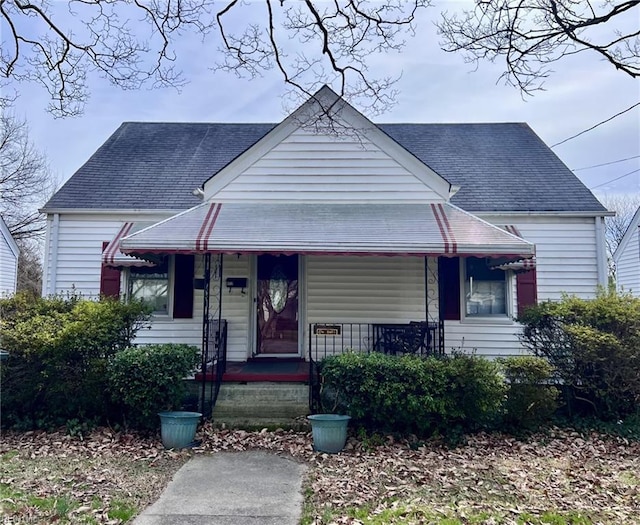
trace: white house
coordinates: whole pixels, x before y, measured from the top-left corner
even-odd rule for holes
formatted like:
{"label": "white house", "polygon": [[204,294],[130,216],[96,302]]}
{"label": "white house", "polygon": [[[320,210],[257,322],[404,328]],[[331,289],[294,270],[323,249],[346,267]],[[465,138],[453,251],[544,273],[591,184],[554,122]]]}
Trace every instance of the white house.
{"label": "white house", "polygon": [[9,230],[9,229],[2,217],[0,215],[0,296],[3,296],[15,293],[17,285],[17,273],[19,253],[19,249]]}
{"label": "white house", "polygon": [[374,124],[326,87],[279,124],[124,123],[45,205],[48,222],[43,293],[52,294],[74,290],[87,296],[102,294],[147,298],[156,309],[152,330],[139,334],[138,342],[207,342],[209,319],[226,320],[226,359],[233,363],[255,363],[256,358],[305,361],[348,349],[400,351],[413,335],[423,342],[408,351],[435,352],[461,348],[491,357],[519,353],[517,311],[538,300],[559,299],[564,291],[588,299],[607,278],[603,217],[610,214],[526,124]]}
{"label": "white house", "polygon": [[636,296],[640,296],[640,206],[631,221],[624,235],[613,256],[616,267],[616,283],[618,290],[630,292]]}

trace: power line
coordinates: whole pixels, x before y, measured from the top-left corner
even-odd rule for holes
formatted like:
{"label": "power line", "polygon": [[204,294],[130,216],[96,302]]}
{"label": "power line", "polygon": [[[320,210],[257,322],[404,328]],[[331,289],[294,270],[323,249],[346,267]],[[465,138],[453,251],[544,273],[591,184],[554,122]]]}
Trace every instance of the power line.
{"label": "power line", "polygon": [[604,124],[625,113],[640,105],[640,102],[635,104],[616,114],[594,125],[589,128],[582,131],[559,142],[550,146],[552,148],[565,143],[594,129]]}
{"label": "power line", "polygon": [[579,168],[574,169],[571,171],[577,171],[590,169],[600,167],[606,166],[626,161],[635,159],[640,157],[640,155],[634,155],[636,156],[629,157],[608,162]]}
{"label": "power line", "polygon": [[640,167],[636,169],[613,179],[597,185],[589,188],[591,190],[598,188],[605,185],[616,181],[640,171]]}

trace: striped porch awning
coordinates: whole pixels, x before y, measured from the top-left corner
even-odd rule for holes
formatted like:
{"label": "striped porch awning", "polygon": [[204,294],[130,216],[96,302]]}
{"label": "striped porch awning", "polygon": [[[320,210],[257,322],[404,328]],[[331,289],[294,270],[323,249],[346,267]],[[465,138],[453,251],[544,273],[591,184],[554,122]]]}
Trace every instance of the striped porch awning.
{"label": "striped porch awning", "polygon": [[156,265],[153,262],[137,258],[131,255],[126,255],[120,251],[120,242],[124,237],[154,224],[153,222],[125,222],[113,238],[105,248],[102,254],[102,263],[107,266],[114,267],[152,267]]}
{"label": "striped porch awning", "polygon": [[120,250],[126,254],[207,253],[256,253],[293,254],[454,256],[458,255],[488,257],[499,257],[501,261],[531,258],[535,252],[535,245],[447,203],[424,204],[414,203],[321,203],[229,202],[221,203],[207,202],[137,232],[131,232],[120,240]]}

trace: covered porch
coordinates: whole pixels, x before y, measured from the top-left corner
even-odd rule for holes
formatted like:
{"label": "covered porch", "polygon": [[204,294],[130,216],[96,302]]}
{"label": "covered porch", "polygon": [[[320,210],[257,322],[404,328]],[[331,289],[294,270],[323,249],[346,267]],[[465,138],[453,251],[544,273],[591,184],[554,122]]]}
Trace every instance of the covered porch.
{"label": "covered porch", "polygon": [[[120,252],[146,261],[173,255],[194,255],[202,261],[201,277],[196,274],[193,285],[202,292],[202,366],[195,379],[202,384],[201,403],[204,408],[206,398],[213,407],[222,382],[314,382],[315,363],[324,358],[347,350],[361,352],[379,351],[394,354],[440,355],[445,352],[444,322],[451,307],[446,298],[455,296],[460,309],[460,261],[466,258],[486,260],[496,266],[533,257],[534,245],[446,203],[420,204],[206,203],[119,239]],[[240,321],[248,332],[245,350],[229,346],[229,333]]]}

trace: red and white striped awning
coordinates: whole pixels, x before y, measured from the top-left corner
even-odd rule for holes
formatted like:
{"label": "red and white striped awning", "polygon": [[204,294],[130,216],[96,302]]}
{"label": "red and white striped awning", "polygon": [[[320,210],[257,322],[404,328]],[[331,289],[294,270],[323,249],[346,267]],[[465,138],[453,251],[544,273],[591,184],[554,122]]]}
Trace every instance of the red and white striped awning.
{"label": "red and white striped awning", "polygon": [[137,258],[133,256],[124,254],[120,250],[120,241],[126,236],[154,224],[153,222],[125,222],[113,238],[105,248],[102,254],[102,263],[107,266],[116,267],[151,267],[156,265],[152,262]]}
{"label": "red and white striped awning", "polygon": [[223,203],[207,202],[137,232],[124,236],[120,242],[120,250],[125,254],[208,253],[252,253],[366,255],[429,255],[498,257],[502,260],[531,258],[535,252],[535,245],[484,221],[448,203],[427,204],[367,203],[265,203],[245,202]]}

